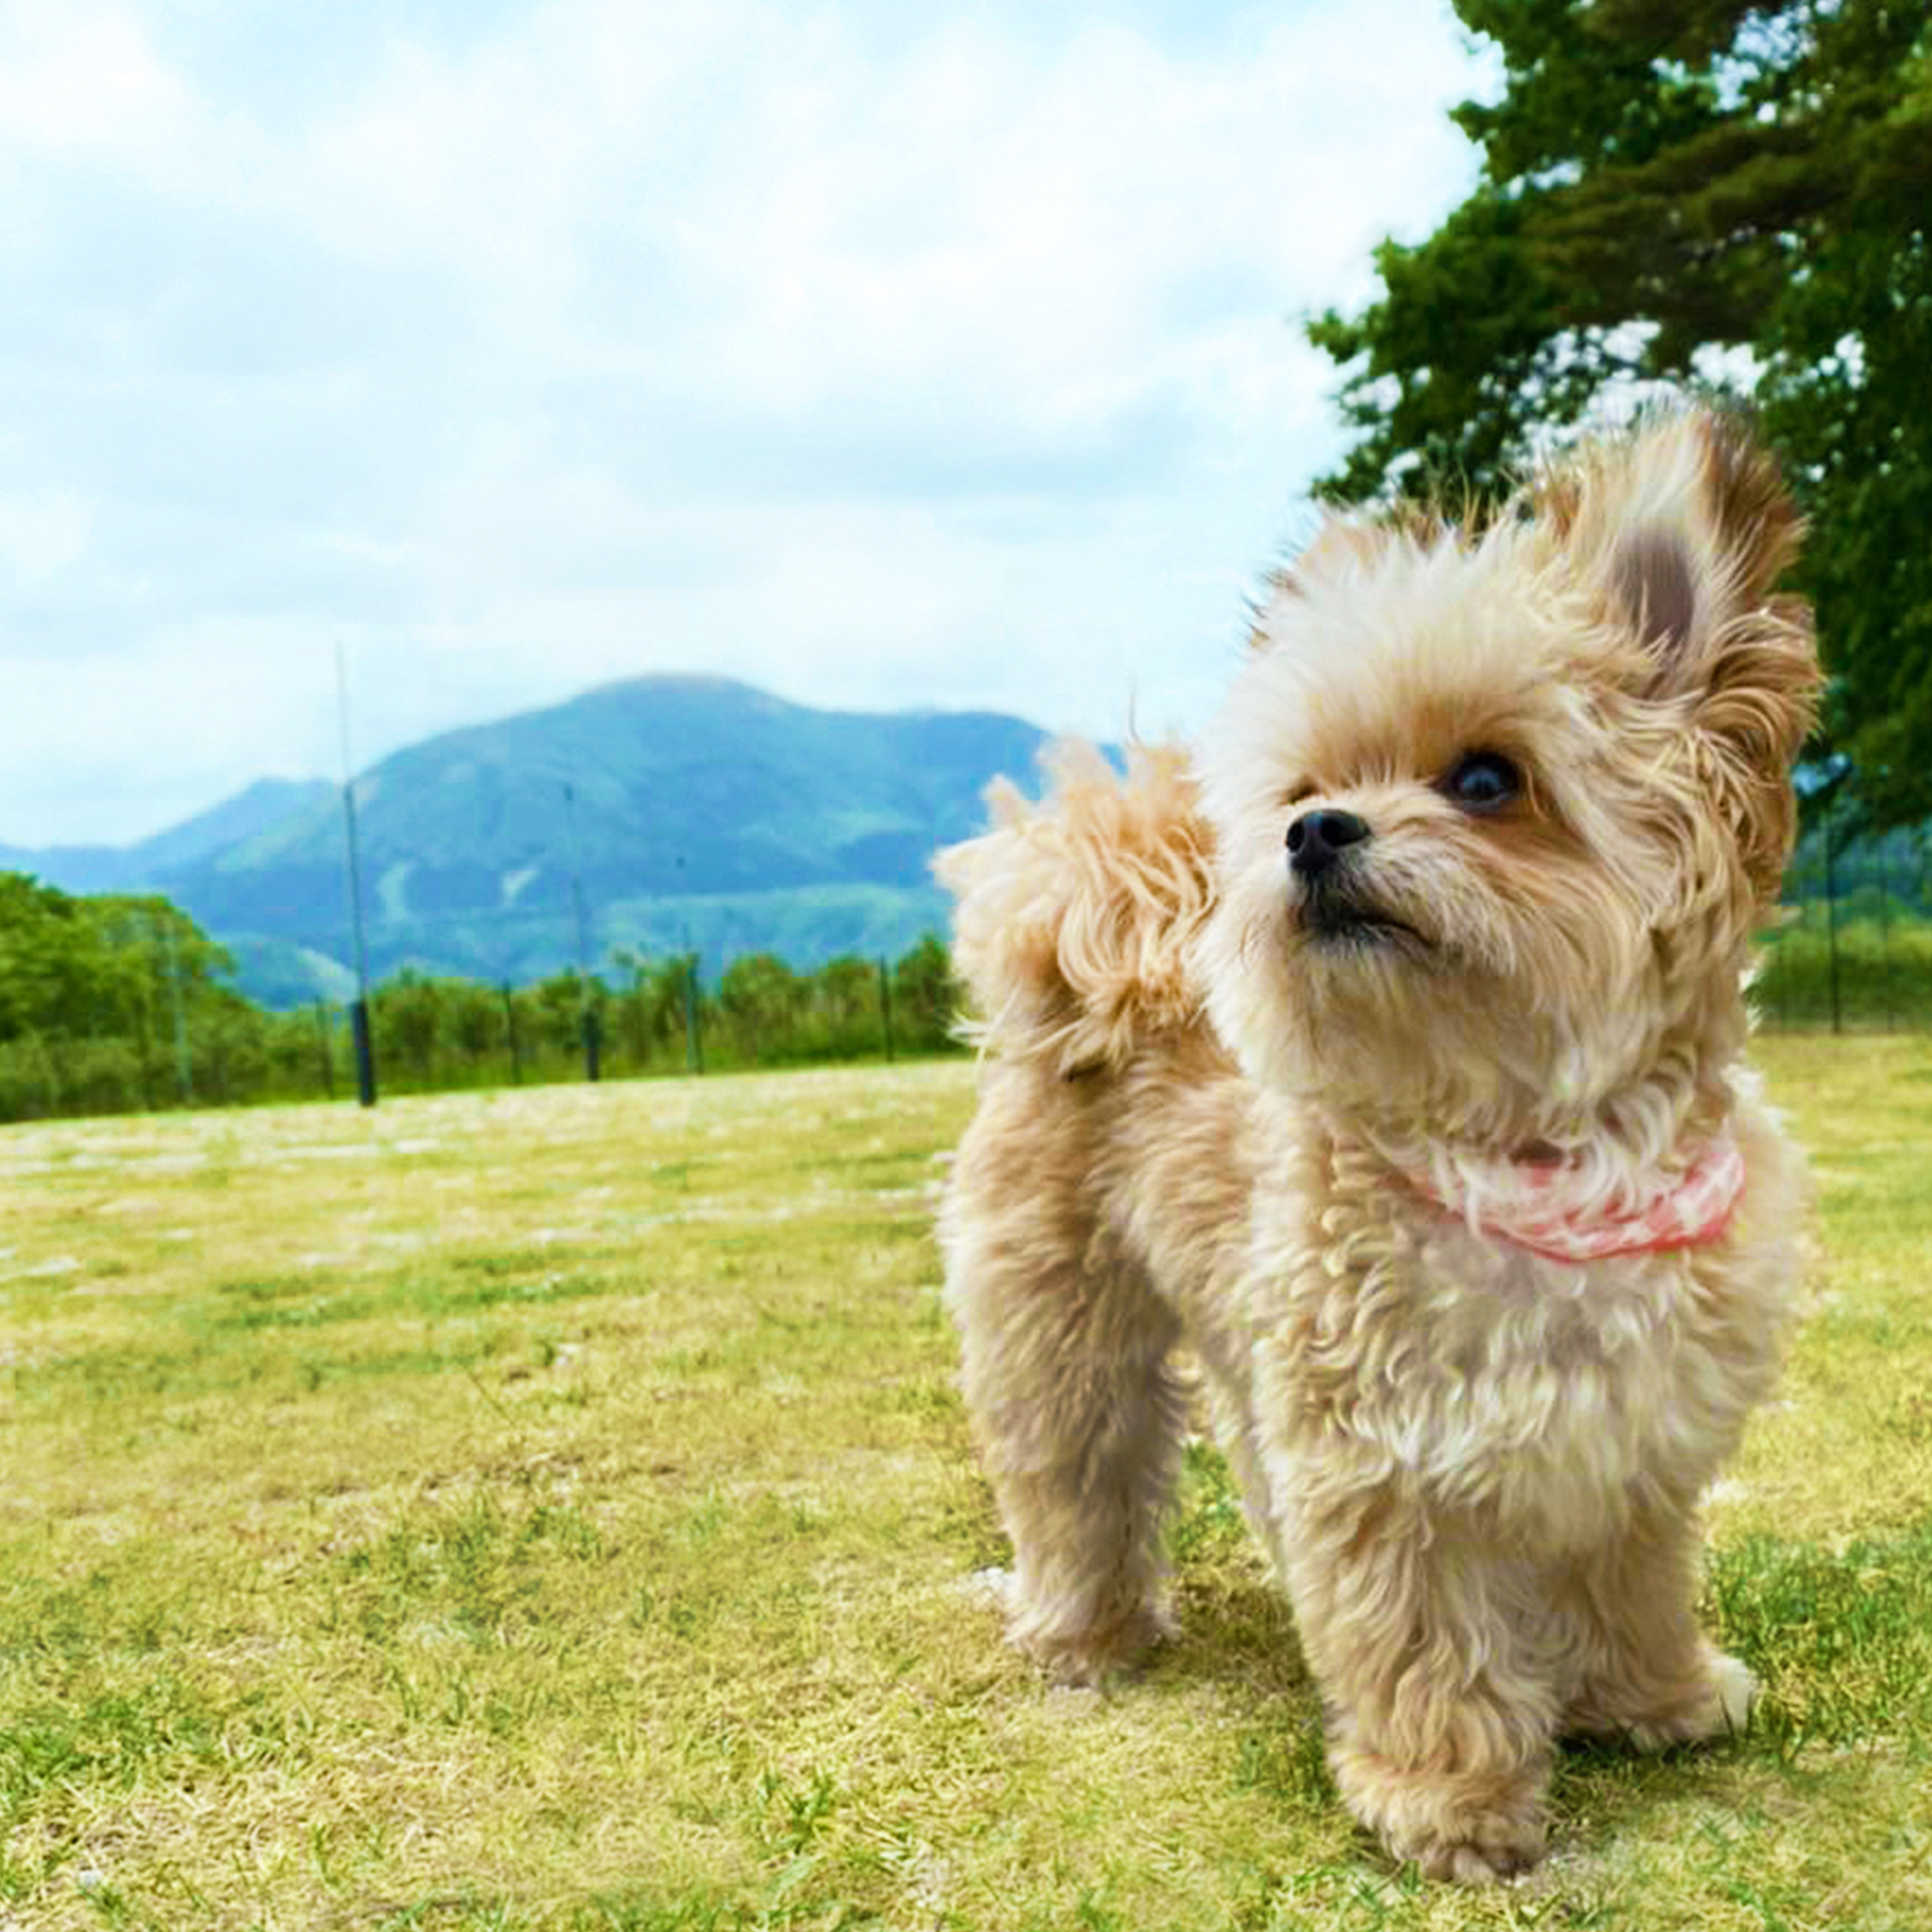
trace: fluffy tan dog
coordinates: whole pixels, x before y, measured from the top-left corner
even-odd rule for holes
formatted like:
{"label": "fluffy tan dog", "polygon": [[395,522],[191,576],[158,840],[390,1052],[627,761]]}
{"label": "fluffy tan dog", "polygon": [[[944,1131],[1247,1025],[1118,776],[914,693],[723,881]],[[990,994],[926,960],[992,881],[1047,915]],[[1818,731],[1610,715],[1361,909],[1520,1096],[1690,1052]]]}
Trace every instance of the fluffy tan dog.
{"label": "fluffy tan dog", "polygon": [[1176,1347],[1194,1352],[1253,1526],[1291,1598],[1346,1802],[1395,1857],[1470,1883],[1511,1873],[1540,1856],[1548,1758],[1559,1734],[1615,1734],[1649,1747],[1720,1735],[1747,1717],[1753,1679],[1697,1628],[1698,1499],[1772,1385],[1792,1283],[1801,1171],[1741,1063],[1750,937],[1773,906],[1794,827],[1788,769],[1807,727],[1818,674],[1805,609],[1769,592],[1797,546],[1798,522],[1769,460],[1725,420],[1684,411],[1566,460],[1476,532],[1424,521],[1333,520],[1258,614],[1252,657],[1198,757],[1141,752],[1123,783],[1093,752],[1067,747],[1042,806],[995,787],[996,829],[941,856],[985,1053],[979,1103],[941,1216],[950,1303],[963,1335],[965,1396],[1016,1557],[1007,1593],[1011,1638],[1065,1680],[1090,1681],[1164,1629],[1160,1530],[1188,1407]]}

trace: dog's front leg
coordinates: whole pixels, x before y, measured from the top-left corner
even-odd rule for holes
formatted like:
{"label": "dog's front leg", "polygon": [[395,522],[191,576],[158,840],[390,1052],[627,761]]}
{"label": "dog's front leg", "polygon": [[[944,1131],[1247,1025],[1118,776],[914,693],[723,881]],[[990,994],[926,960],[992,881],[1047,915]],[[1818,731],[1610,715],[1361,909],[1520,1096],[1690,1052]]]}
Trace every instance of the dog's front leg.
{"label": "dog's front leg", "polygon": [[1740,1733],[1748,1723],[1756,1693],[1756,1682],[1743,1663],[1718,1651],[1700,1630],[1695,1609],[1703,1551],[1693,1499],[1655,1493],[1637,1505],[1617,1537],[1571,1567],[1569,1601],[1580,1670],[1565,1718],[1565,1729],[1586,1734],[1620,1736],[1647,1750]]}
{"label": "dog's front leg", "polygon": [[1544,1845],[1543,1791],[1559,1709],[1552,1622],[1527,1565],[1501,1557],[1470,1526],[1450,1523],[1379,1487],[1295,1510],[1289,1576],[1304,1646],[1330,1716],[1330,1762],[1345,1802],[1396,1858],[1415,1861],[1427,1875],[1479,1885],[1535,1863]]}

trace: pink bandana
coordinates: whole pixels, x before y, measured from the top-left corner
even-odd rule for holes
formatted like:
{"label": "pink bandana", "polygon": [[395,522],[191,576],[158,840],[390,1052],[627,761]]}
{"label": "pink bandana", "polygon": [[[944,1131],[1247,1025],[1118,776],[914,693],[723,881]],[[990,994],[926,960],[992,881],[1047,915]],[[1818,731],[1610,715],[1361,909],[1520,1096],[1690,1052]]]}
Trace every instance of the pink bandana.
{"label": "pink bandana", "polygon": [[[1549,1258],[1570,1262],[1704,1245],[1720,1238],[1727,1227],[1745,1181],[1744,1159],[1735,1141],[1726,1136],[1705,1144],[1685,1174],[1641,1208],[1586,1219],[1557,1198],[1566,1170],[1562,1162],[1518,1161],[1511,1170],[1523,1191],[1514,1202],[1485,1204],[1475,1211],[1474,1225],[1482,1232],[1512,1242]],[[1407,1177],[1420,1192],[1457,1219],[1470,1219],[1470,1201],[1466,1189],[1445,1195],[1432,1172],[1411,1172]]]}

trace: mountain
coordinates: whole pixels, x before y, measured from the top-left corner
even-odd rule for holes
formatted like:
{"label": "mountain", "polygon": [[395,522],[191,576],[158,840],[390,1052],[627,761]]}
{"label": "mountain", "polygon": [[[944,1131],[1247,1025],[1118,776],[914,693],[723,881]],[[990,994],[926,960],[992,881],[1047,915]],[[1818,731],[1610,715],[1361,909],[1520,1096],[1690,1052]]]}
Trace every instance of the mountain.
{"label": "mountain", "polygon": [[337,789],[321,780],[296,781],[265,778],[208,810],[136,844],[124,847],[85,846],[32,849],[0,846],[0,870],[29,872],[62,890],[76,894],[140,891],[173,876],[283,820],[298,809],[337,796]]}
{"label": "mountain", "polygon": [[[725,678],[657,675],[611,685],[553,708],[432,738],[386,758],[357,780],[358,832],[370,972],[377,978],[403,965],[522,982],[572,964],[577,948],[573,872],[580,882],[591,963],[608,970],[615,951],[649,958],[695,946],[712,974],[738,952],[768,949],[805,968],[841,953],[896,956],[945,923],[945,903],[926,873],[932,851],[982,824],[982,789],[999,772],[1029,779],[1046,735],[1026,722],[990,713],[845,713],[797,706]],[[235,952],[243,989],[277,1005],[339,991],[349,956],[342,811],[337,788],[270,781],[137,848],[0,854],[0,862],[74,891],[154,889],[166,892]]]}
{"label": "mountain", "polygon": [[208,860],[302,812],[335,800],[340,789],[323,780],[263,779],[214,808],[131,848],[137,871],[146,874],[175,874]]}

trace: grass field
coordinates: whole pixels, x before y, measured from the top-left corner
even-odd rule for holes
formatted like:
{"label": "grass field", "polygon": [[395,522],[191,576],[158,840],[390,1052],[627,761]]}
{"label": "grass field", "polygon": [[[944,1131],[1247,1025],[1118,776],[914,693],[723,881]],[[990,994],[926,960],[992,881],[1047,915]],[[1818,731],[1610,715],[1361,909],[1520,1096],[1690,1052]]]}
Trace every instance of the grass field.
{"label": "grass field", "polygon": [[1114,1695],[1049,1691],[1008,1651],[967,1580],[1004,1551],[965,1440],[930,1228],[931,1193],[972,1099],[964,1064],[425,1098],[393,1104],[19,1128],[0,1133],[0,1932],[76,1926],[720,1928],[1610,1927],[1924,1932],[1932,1901],[1932,1041],[1769,1041],[1771,1083],[1815,1154],[1821,1245],[1785,1393],[1714,1500],[1710,1616],[1770,1686],[1763,1718],[1742,1741],[1657,1761],[1608,1749],[1565,1755],[1555,1784],[1556,1855],[1524,1882],[1470,1896],[1392,1871],[1339,1811],[1322,1766],[1316,1712],[1285,1611],[1264,1588],[1215,1456],[1195,1450],[1176,1537],[1183,1635]]}

